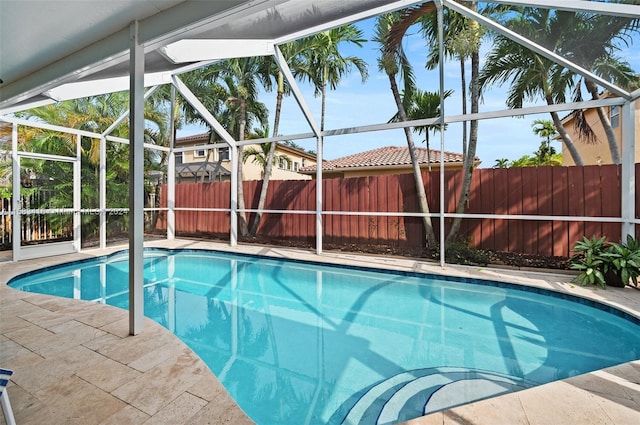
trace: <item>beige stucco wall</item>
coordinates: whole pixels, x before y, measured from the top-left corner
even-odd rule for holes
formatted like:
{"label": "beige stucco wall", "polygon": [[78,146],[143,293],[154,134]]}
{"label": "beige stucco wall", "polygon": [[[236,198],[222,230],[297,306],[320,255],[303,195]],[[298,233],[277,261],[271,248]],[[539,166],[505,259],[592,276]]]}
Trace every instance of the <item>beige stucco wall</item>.
{"label": "beige stucco wall", "polygon": [[[588,143],[579,137],[574,127],[573,118],[566,120],[564,124],[565,128],[572,139],[581,155],[585,165],[612,164],[611,154],[606,136],[595,109],[588,109],[585,114],[588,123],[594,131],[596,138],[596,143]],[[640,102],[635,101],[635,163],[640,162]],[[562,142],[563,165],[568,166],[576,165],[565,145]],[[621,146],[621,142],[622,128],[624,124],[621,116],[619,126],[614,129],[621,155],[625,154]],[[606,112],[610,113],[608,107]]]}
{"label": "beige stucco wall", "polygon": [[[276,152],[276,156],[286,155],[291,162],[291,170],[280,168],[278,162],[273,166],[271,180],[310,180],[311,176],[299,173],[293,170],[296,163],[298,168],[302,168],[303,158],[305,166],[311,165],[315,165],[316,161],[308,157],[304,157],[294,150],[279,146]],[[262,168],[260,164],[254,163],[250,157],[243,165],[242,180],[262,180]],[[195,150],[184,151],[182,159],[183,163],[198,162],[205,161],[205,157],[196,157],[195,154],[198,146],[194,146]],[[217,149],[207,149],[208,162],[215,164],[218,160],[218,153]],[[232,168],[229,160],[223,160],[221,165],[228,170]],[[257,147],[257,145],[245,145],[244,149],[249,149],[253,147]]]}

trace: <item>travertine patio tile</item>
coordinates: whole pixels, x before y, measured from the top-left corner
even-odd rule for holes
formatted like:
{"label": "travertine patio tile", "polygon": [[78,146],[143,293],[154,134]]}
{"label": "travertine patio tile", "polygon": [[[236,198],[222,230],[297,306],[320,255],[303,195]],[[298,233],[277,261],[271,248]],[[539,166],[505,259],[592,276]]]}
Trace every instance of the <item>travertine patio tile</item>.
{"label": "travertine patio tile", "polygon": [[74,375],[78,370],[92,366],[100,362],[105,360],[105,357],[93,351],[81,346],[75,346],[68,350],[60,352],[53,356],[44,359],[14,374],[12,378],[16,383],[32,393],[39,389],[53,384],[57,381]]}
{"label": "travertine patio tile", "polygon": [[80,345],[97,337],[104,335],[106,333],[102,331],[73,320],[74,321],[68,321],[59,325],[52,327],[51,330],[55,334],[41,338],[39,341],[30,344],[29,348],[45,357],[51,356],[61,351],[67,350],[74,346]]}
{"label": "travertine patio tile", "polygon": [[106,359],[93,365],[89,368],[82,369],[77,371],[77,376],[107,392],[111,392],[117,388],[139,377],[141,373],[127,366],[110,359]]}
{"label": "travertine patio tile", "polygon": [[625,398],[619,398],[608,395],[604,395],[596,398],[598,406],[608,415],[615,424],[622,425],[634,425],[640,423],[640,404],[636,401]]}
{"label": "travertine patio tile", "polygon": [[438,412],[425,416],[413,419],[402,423],[401,425],[443,425],[445,419],[442,412]]}
{"label": "travertine patio tile", "polygon": [[228,394],[218,379],[211,373],[203,376],[192,386],[187,391],[192,394],[208,401],[211,401],[221,396],[228,396]]}
{"label": "travertine patio tile", "polygon": [[7,358],[5,362],[3,353],[2,360],[2,366],[13,370],[17,369],[21,369],[26,367],[30,367],[45,359],[43,357],[35,353],[25,349],[25,351],[18,354],[11,358]]}
{"label": "travertine patio tile", "polygon": [[100,353],[115,360],[128,365],[133,362],[144,356],[149,352],[162,347],[166,346],[168,342],[172,343],[176,342],[176,337],[169,333],[160,326],[153,323],[151,324],[147,323],[146,330],[139,335],[123,337],[117,344],[104,347],[99,350]]}
{"label": "travertine patio tile", "polygon": [[[4,302],[1,307],[0,312],[0,318],[3,318],[13,316],[18,316],[18,317],[22,315],[40,311],[41,308],[29,302],[25,299],[15,299],[17,300],[8,303]],[[3,291],[3,298],[5,293],[19,292],[12,289],[7,290]]]}
{"label": "travertine patio tile", "polygon": [[114,345],[119,343],[122,339],[121,337],[114,335],[110,333],[105,333],[105,334],[94,339],[88,341],[82,344],[84,346],[94,351],[106,350]]}
{"label": "travertine patio tile", "polygon": [[64,298],[53,296],[48,296],[36,293],[32,293],[30,297],[23,299],[31,304],[40,308],[46,309],[50,311],[54,311],[62,303],[63,305],[71,302],[71,300]]}
{"label": "travertine patio tile", "polygon": [[95,308],[97,303],[91,303],[91,305],[86,306],[79,313],[75,315],[76,320],[93,327],[100,328],[123,319],[128,313],[124,310],[115,307],[107,306],[100,306],[99,308]]}
{"label": "travertine patio tile", "polygon": [[100,327],[100,329],[119,337],[124,338],[129,336],[129,322],[127,314],[124,310],[120,319],[109,323],[105,325]]}
{"label": "travertine patio tile", "polygon": [[[627,366],[623,369],[617,369],[611,368],[582,375],[568,379],[566,382],[595,394],[605,394],[613,396],[617,398],[625,398],[630,399],[635,395],[637,399],[640,399],[640,386],[638,386],[638,380],[634,382],[633,378],[639,378],[635,376],[637,371],[632,366]],[[616,371],[624,377],[616,375]]]}
{"label": "travertine patio tile", "polygon": [[[40,401],[31,394],[18,386],[13,386],[9,389],[10,393],[10,399],[15,418],[17,424],[22,425],[64,424],[65,424],[65,417],[62,413],[63,409],[59,407],[50,405],[46,401]],[[3,415],[0,415],[0,424],[5,424]]]}
{"label": "travertine patio tile", "polygon": [[[113,392],[114,395],[138,408],[148,414],[153,415],[197,382],[204,373],[210,373],[199,358],[189,349],[185,348],[180,356],[175,359],[171,359],[145,373],[137,379],[120,387]],[[158,387],[157,382],[163,382],[162,386]]]}
{"label": "travertine patio tile", "polygon": [[207,404],[207,401],[188,393],[184,393],[168,405],[157,412],[154,416],[144,423],[144,425],[158,425],[173,424],[177,425],[185,423]]}
{"label": "travertine patio tile", "polygon": [[18,329],[13,330],[9,332],[3,332],[5,336],[11,339],[17,343],[22,345],[30,349],[33,344],[38,344],[42,339],[52,335],[54,333],[43,328],[33,324],[28,324],[28,325]]}
{"label": "travertine patio tile", "polygon": [[26,349],[21,345],[8,338],[3,338],[0,342],[0,360],[3,366],[9,361],[13,358],[18,356],[23,355],[30,353],[30,350]]}
{"label": "travertine patio tile", "polygon": [[13,331],[33,325],[29,322],[21,318],[16,315],[12,315],[6,312],[1,311],[2,307],[0,307],[0,331],[5,336]]}
{"label": "travertine patio tile", "polygon": [[65,411],[66,423],[98,423],[114,414],[125,406],[125,403],[108,393],[90,384],[76,376],[71,376],[57,381],[52,385],[41,388],[34,392],[34,395],[41,400],[45,400],[49,404],[63,407]]}
{"label": "travertine patio tile", "polygon": [[515,393],[500,397],[493,398],[474,403],[454,408],[444,413],[445,424],[454,423],[460,418],[482,418],[482,424],[507,425],[528,425],[529,422],[524,410],[516,394]]}
{"label": "travertine patio tile", "polygon": [[143,423],[150,418],[150,416],[130,405],[126,405],[125,407],[117,411],[116,413],[99,423],[99,425],[138,425]]}
{"label": "travertine patio tile", "polygon": [[141,372],[145,372],[164,362],[168,359],[177,357],[182,352],[183,348],[179,345],[173,345],[169,344],[158,348],[129,363],[128,366]]}
{"label": "travertine patio tile", "polygon": [[547,424],[556,423],[560,424],[603,425],[614,425],[613,421],[598,404],[595,396],[585,391],[564,382],[557,382],[552,385],[548,384],[517,393],[523,406],[528,419],[531,424]]}
{"label": "travertine patio tile", "polygon": [[31,313],[21,315],[21,318],[30,322],[36,325],[49,330],[53,327],[64,323],[69,321],[69,318],[56,312],[53,312],[42,308],[38,308],[38,310]]}
{"label": "travertine patio tile", "polygon": [[4,290],[3,295],[0,299],[0,307],[14,303],[19,300],[23,299],[28,293],[20,291],[14,290],[10,290],[5,292]]}
{"label": "travertine patio tile", "polygon": [[253,425],[254,423],[242,411],[230,398],[221,400],[217,399],[203,407],[200,411],[187,422],[187,424],[192,425]]}

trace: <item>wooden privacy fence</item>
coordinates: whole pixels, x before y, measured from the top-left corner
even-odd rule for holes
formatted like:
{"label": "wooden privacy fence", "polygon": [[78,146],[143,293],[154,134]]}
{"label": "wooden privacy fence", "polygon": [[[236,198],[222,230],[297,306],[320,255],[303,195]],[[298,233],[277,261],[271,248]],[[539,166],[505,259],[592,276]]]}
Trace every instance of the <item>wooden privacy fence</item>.
{"label": "wooden privacy fence", "polygon": [[[66,216],[59,214],[47,214],[40,212],[40,208],[46,208],[54,193],[49,190],[42,190],[23,196],[20,201],[20,206],[22,209],[36,211],[21,216],[20,235],[21,243],[26,245],[51,241],[70,240],[73,236],[73,217],[70,215]],[[13,216],[12,205],[12,198],[0,198],[0,249],[10,249],[14,239],[12,223]]]}
{"label": "wooden privacy fence", "polygon": [[[537,167],[475,170],[466,213],[574,217],[621,217],[620,165],[576,167]],[[412,248],[424,246],[424,231],[421,218],[377,214],[364,216],[332,214],[337,211],[356,212],[408,213],[418,212],[413,175],[408,174],[341,179],[327,179],[323,181],[323,241],[328,244],[348,245],[368,244]],[[620,240],[620,223],[573,221],[474,218],[463,220],[460,234],[472,247],[538,255],[569,256],[572,245],[584,235],[606,235],[609,240]],[[313,243],[315,236],[315,202],[316,181],[270,181],[265,210],[299,210],[311,213],[264,213],[258,233],[265,238],[297,240]],[[176,208],[229,209],[230,182],[176,184]],[[209,235],[226,238],[229,232],[229,211],[176,211],[176,233],[184,235]],[[445,212],[455,212],[463,171],[446,171],[445,176]],[[423,172],[430,210],[434,213],[440,212],[439,171]],[[243,185],[246,209],[257,209],[261,181],[246,181]],[[166,230],[166,213],[161,213],[156,229]],[[166,186],[161,190],[161,207],[166,207]],[[439,218],[433,217],[433,225],[437,236],[440,230]],[[449,230],[452,219],[446,218],[445,231]],[[636,211],[640,210],[636,196]],[[253,214],[247,214],[250,223]],[[636,177],[640,171],[636,165]]]}

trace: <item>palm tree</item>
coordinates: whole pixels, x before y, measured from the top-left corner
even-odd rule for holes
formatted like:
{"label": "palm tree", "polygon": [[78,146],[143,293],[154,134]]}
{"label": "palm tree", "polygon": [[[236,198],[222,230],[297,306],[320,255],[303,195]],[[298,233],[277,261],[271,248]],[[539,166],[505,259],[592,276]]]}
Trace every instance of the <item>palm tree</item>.
{"label": "palm tree", "polygon": [[548,142],[542,141],[538,149],[534,152],[535,166],[561,165],[555,161],[558,159],[555,148],[549,145]]}
{"label": "palm tree", "polygon": [[[551,142],[551,138],[555,137],[558,134],[554,125],[553,121],[549,120],[535,119],[532,124],[534,134],[543,138],[544,140],[540,147],[539,152],[543,153],[542,160],[546,156],[550,156],[555,154],[555,149],[552,148],[550,144]],[[546,151],[546,155],[544,154]]]}
{"label": "palm tree", "polygon": [[[503,36],[497,35],[494,40],[493,49],[488,53],[479,79],[482,91],[493,84],[511,83],[506,103],[509,108],[521,108],[525,100],[533,100],[541,96],[548,105],[566,102],[565,93],[574,85],[573,74],[547,59]],[[558,42],[558,35],[565,24],[558,21],[555,13],[542,9],[522,9],[520,14],[510,19],[504,24],[553,51]],[[583,166],[584,162],[573,141],[565,129],[557,112],[550,112],[552,120],[557,131],[576,165]]]}
{"label": "palm tree", "polygon": [[[128,94],[124,92],[67,101],[28,110],[17,114],[22,118],[42,121],[52,124],[100,133],[107,129],[118,117],[128,109]],[[107,143],[107,179],[110,183],[106,201],[109,208],[127,207],[128,191],[128,145],[117,143]],[[82,181],[81,204],[85,208],[97,208],[99,204],[98,182],[99,178],[99,139],[81,138],[81,176]],[[36,128],[22,127],[23,149],[28,151],[74,157],[76,153],[75,136]],[[72,181],[72,169],[68,167],[61,167],[54,161],[40,161],[25,161],[23,165],[37,169],[43,174],[55,178],[47,183],[53,185],[54,197],[48,201],[50,206],[72,206],[73,188],[69,186]],[[94,215],[82,215],[82,237],[90,237],[98,232],[98,217]],[[108,234],[125,231],[127,225],[124,220],[112,219],[107,229]],[[112,135],[128,137],[127,121],[113,131]],[[151,110],[145,109],[146,118],[152,118]],[[147,164],[152,160],[147,158]]]}
{"label": "palm tree", "polygon": [[[232,134],[236,134],[239,142],[245,139],[246,128],[251,126],[253,121],[257,120],[262,126],[267,125],[268,112],[266,106],[258,101],[258,80],[262,83],[265,88],[271,85],[269,77],[262,72],[264,68],[260,58],[251,57],[247,58],[231,59],[212,65],[205,74],[226,91],[226,109],[222,114],[222,122],[226,122]],[[237,149],[238,177],[238,215],[240,232],[241,236],[249,236],[248,225],[244,211],[245,207],[242,175],[243,159],[243,148],[241,144]]]}
{"label": "palm tree", "polygon": [[[278,146],[276,142],[272,142],[270,143],[261,143],[255,146],[246,147],[243,153],[243,161],[245,162],[250,159],[251,159],[253,163],[260,165],[262,169],[263,176],[265,175],[271,151],[274,150],[274,146]],[[269,131],[269,127],[267,126],[261,129],[257,128],[247,137],[250,139],[259,139],[268,137]],[[271,168],[275,164],[282,160],[290,165],[291,161],[286,155],[273,155],[271,159]],[[259,210],[263,205],[258,207]],[[252,233],[253,236],[256,233]]]}
{"label": "palm tree", "polygon": [[509,167],[512,168],[529,167],[533,167],[538,165],[538,161],[537,158],[530,156],[532,155],[525,154],[519,158],[510,162]]}
{"label": "palm tree", "polygon": [[[619,42],[629,45],[633,41],[632,34],[637,33],[640,26],[640,18],[631,19],[617,16],[599,15],[579,13],[558,12],[558,16],[572,24],[564,26],[561,50],[563,54],[571,57],[574,62],[584,68],[592,70],[595,74],[625,88],[636,86],[640,80],[627,61],[615,56],[615,52],[619,50]],[[606,135],[613,163],[620,164],[620,153],[617,141],[607,113],[603,107],[597,107],[596,110]],[[588,78],[582,79],[593,101],[601,97],[596,82]],[[579,128],[588,133],[592,129],[583,127]],[[584,111],[575,111],[580,114]],[[583,122],[579,119],[575,122]]]}
{"label": "palm tree", "polygon": [[[438,117],[441,115],[440,105],[441,99],[440,93],[424,91],[416,88],[411,98],[407,98],[403,92],[403,102],[408,120],[413,120]],[[442,131],[447,128],[445,124],[444,128],[440,123],[427,126],[420,126],[414,127],[418,134],[425,134],[425,144],[428,152],[427,159],[429,171],[431,171],[430,156],[430,142],[429,133],[432,132]],[[451,90],[446,90],[443,95],[445,99],[453,93]],[[393,118],[397,120],[397,115]]]}
{"label": "palm tree", "polygon": [[[469,37],[464,41],[470,43],[463,53],[461,46],[458,55],[469,55],[471,62],[470,101],[470,112],[473,114],[478,112],[480,96],[479,71],[480,63],[479,51],[481,31],[477,22],[473,21],[466,21],[458,19],[456,25],[458,30],[467,25]],[[410,26],[419,21],[424,22],[428,19],[432,20],[436,7],[432,1],[421,5],[403,10],[400,19],[388,33],[388,46],[392,49],[400,44],[404,35]],[[477,120],[470,121],[469,144],[464,156],[463,171],[463,178],[460,195],[455,213],[463,213],[468,201],[476,153],[478,132],[478,124]],[[457,237],[462,219],[457,217],[453,221],[445,242],[449,246]],[[465,2],[467,7],[473,10],[477,9],[477,2]],[[434,38],[426,42],[431,45],[437,44]],[[449,39],[454,35],[456,30],[452,29],[449,34]],[[432,35],[435,39],[436,31],[431,31]],[[432,26],[432,30],[436,27]]]}
{"label": "palm tree", "polygon": [[496,168],[506,168],[527,167],[550,166],[557,166],[562,165],[562,154],[557,154],[552,146],[549,151],[546,148],[545,142],[542,142],[538,150],[534,152],[533,156],[526,154],[519,158],[510,162],[507,167],[493,167]]}
{"label": "palm tree", "polygon": [[[404,83],[405,91],[405,97],[412,96],[414,89],[414,78],[412,69],[400,42],[391,47],[388,43],[389,30],[400,21],[400,14],[395,12],[379,16],[376,21],[374,41],[380,43],[380,56],[378,60],[378,68],[387,74],[397,109],[397,118],[401,121],[407,121],[407,115],[396,79],[399,72]],[[432,248],[436,246],[437,242],[431,221],[430,212],[421,171],[417,158],[413,136],[410,128],[404,127],[404,131],[412,163],[419,207],[422,214],[426,237],[426,246]]]}
{"label": "palm tree", "polygon": [[498,158],[500,159],[496,159],[493,168],[508,168],[509,164],[509,160],[506,158]]}
{"label": "palm tree", "polygon": [[367,63],[359,57],[342,55],[339,49],[341,45],[348,43],[361,47],[365,40],[362,31],[352,24],[348,24],[319,33],[304,40],[300,46],[299,60],[293,71],[295,77],[304,80],[308,80],[315,88],[314,96],[321,96],[321,117],[320,130],[324,130],[325,126],[327,86],[332,90],[336,89],[342,78],[355,67],[361,76],[362,82],[365,82],[368,77]]}
{"label": "palm tree", "polygon": [[[273,137],[278,135],[279,125],[283,96],[289,93],[289,87],[285,82],[284,75],[281,70],[270,57],[263,59],[263,67],[264,73],[269,74],[275,79],[277,88],[276,105],[274,117]],[[257,207],[258,210],[255,215],[249,232],[252,236],[256,235],[261,219],[262,215],[261,211],[264,207],[273,165],[276,161],[276,157],[275,152],[277,144],[271,143],[265,159],[265,164],[263,170],[263,179]],[[296,69],[299,55],[304,51],[305,45],[302,41],[297,40],[280,46],[280,50],[285,58],[291,58],[289,65]],[[265,138],[269,137],[268,131],[263,137]]]}
{"label": "palm tree", "polygon": [[[461,102],[463,116],[467,114],[468,97],[467,90],[466,65],[467,60],[472,58],[474,52],[477,48],[479,41],[483,34],[482,28],[475,22],[446,7],[443,12],[444,48],[444,56],[452,58],[459,61],[460,65],[461,89]],[[432,46],[427,58],[426,69],[435,69],[439,63],[438,23],[437,14],[429,13],[420,18],[421,32],[428,45]],[[466,156],[468,135],[467,122],[463,120],[462,143],[462,153]]]}

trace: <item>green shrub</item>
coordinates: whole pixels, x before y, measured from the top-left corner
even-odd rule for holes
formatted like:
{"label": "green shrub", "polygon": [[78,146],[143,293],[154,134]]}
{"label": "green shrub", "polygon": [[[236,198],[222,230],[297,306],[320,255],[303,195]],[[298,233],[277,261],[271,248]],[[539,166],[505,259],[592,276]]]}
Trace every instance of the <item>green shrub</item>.
{"label": "green shrub", "polygon": [[583,285],[589,284],[598,285],[605,289],[608,281],[610,285],[623,287],[630,282],[637,286],[640,273],[640,243],[634,239],[631,235],[627,235],[626,243],[607,243],[604,236],[599,238],[594,235],[590,240],[586,236],[576,243],[572,250],[575,254],[570,258],[570,269],[578,271],[578,275],[571,281]]}

